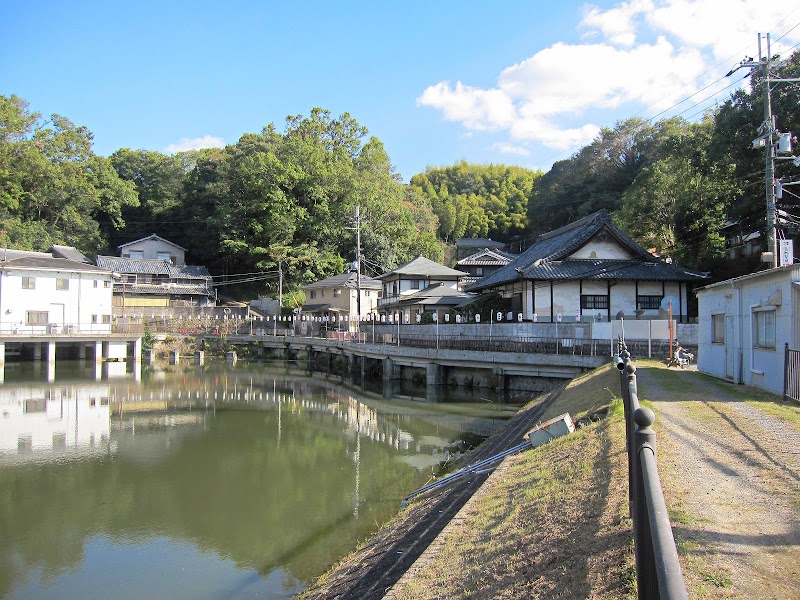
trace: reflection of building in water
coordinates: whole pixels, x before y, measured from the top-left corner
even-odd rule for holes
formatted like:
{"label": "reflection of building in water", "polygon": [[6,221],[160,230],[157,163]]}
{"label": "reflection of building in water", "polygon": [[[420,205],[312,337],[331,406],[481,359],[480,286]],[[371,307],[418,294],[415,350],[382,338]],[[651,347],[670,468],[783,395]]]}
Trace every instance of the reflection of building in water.
{"label": "reflection of building in water", "polygon": [[47,385],[34,384],[14,385],[6,384],[0,388],[0,457],[16,456],[22,459],[59,457],[65,455],[110,451],[109,385],[100,383],[71,384]]}

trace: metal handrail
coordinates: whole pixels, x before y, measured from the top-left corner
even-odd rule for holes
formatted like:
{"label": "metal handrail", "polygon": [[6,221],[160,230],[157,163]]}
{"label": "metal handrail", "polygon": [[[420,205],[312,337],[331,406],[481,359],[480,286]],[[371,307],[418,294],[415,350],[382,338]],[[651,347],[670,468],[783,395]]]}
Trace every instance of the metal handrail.
{"label": "metal handrail", "polygon": [[633,524],[637,581],[637,597],[641,600],[684,600],[688,598],[656,463],[656,436],[652,427],[656,415],[648,408],[639,405],[635,366],[624,342],[619,340],[619,352],[614,358],[614,363],[620,371],[620,382],[625,416],[629,479],[629,509]]}

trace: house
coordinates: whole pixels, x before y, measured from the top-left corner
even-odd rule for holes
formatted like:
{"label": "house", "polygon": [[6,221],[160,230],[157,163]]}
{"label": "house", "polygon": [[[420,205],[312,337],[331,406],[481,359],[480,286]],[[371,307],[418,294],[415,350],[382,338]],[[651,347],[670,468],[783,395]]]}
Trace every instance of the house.
{"label": "house", "polygon": [[511,311],[523,314],[523,319],[544,322],[595,320],[609,321],[619,319],[665,319],[671,309],[673,318],[685,323],[695,316],[689,302],[693,287],[707,278],[707,274],[690,270],[660,259],[647,251],[614,224],[606,211],[600,211],[538,238],[534,245],[507,265],[464,289],[474,292],[497,292],[511,300]]}
{"label": "house", "polygon": [[54,257],[50,254],[7,250],[0,257],[5,259],[0,262],[0,333],[40,334],[49,333],[111,333],[113,280],[111,271],[86,263]]}
{"label": "house", "polygon": [[118,246],[121,258],[134,259],[153,259],[163,261],[168,261],[174,265],[185,265],[185,255],[186,249],[155,234],[150,235]]}
{"label": "house", "polygon": [[483,249],[468,256],[460,260],[456,263],[456,267],[460,270],[467,272],[468,276],[462,278],[461,283],[465,286],[476,282],[483,277],[489,275],[508,264],[518,256],[498,249],[483,248]]}
{"label": "house", "polygon": [[96,263],[99,267],[112,271],[117,275],[114,287],[114,302],[119,311],[165,307],[190,307],[215,306],[216,298],[211,277],[206,267],[185,265],[185,249],[154,234],[120,246],[121,257],[97,256]]}
{"label": "house", "polygon": [[464,302],[473,296],[460,290],[459,285],[462,278],[468,275],[466,272],[449,268],[419,255],[418,257],[378,277],[382,285],[382,296],[378,302],[378,311],[383,321],[395,320],[399,314],[402,323],[416,323],[416,314],[421,314],[427,311],[444,312]]}
{"label": "house", "polygon": [[329,328],[336,322],[336,329],[348,329],[347,325],[341,326],[342,318],[347,322],[358,320],[359,313],[362,317],[375,311],[381,289],[381,282],[372,278],[352,272],[348,272],[311,283],[302,287],[306,295],[306,301],[301,310],[300,328],[305,323],[313,323],[312,327],[307,324],[305,334],[310,329],[317,330],[327,324]]}
{"label": "house", "polygon": [[698,370],[739,383],[757,386],[777,394],[783,394],[784,349],[786,344],[795,349],[800,348],[800,263],[738,277],[702,287],[697,290],[699,321]]}

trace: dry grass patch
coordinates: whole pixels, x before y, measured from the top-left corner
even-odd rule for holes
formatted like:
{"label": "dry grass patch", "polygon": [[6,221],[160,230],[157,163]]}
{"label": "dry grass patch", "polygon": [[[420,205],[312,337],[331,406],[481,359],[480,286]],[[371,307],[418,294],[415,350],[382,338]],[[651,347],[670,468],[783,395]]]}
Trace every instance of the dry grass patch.
{"label": "dry grass patch", "polygon": [[417,570],[414,578],[395,589],[399,598],[629,598],[631,588],[630,523],[627,519],[627,494],[623,420],[617,416],[507,460],[502,469],[485,484],[486,490],[463,509],[461,518],[443,533],[435,556]]}

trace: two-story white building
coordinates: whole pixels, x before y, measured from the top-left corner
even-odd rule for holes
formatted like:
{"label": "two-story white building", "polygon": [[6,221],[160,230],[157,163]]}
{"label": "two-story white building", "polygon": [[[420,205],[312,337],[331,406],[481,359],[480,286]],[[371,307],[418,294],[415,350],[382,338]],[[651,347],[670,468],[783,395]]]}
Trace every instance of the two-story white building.
{"label": "two-story white building", "polygon": [[0,261],[0,334],[18,333],[23,334],[54,333],[111,333],[113,280],[111,272],[90,264],[58,258],[42,253],[21,253],[21,257]]}
{"label": "two-story white building", "polygon": [[306,302],[302,307],[299,325],[302,334],[322,328],[345,330],[349,329],[356,330],[359,317],[363,318],[375,310],[381,289],[381,282],[364,275],[359,276],[354,272],[348,272],[311,283],[302,287],[306,295]]}
{"label": "two-story white building", "polygon": [[444,313],[470,299],[471,295],[460,290],[460,282],[468,273],[447,267],[422,256],[418,257],[378,277],[382,285],[382,295],[378,303],[378,310],[382,321],[388,322],[400,319],[400,323],[417,324],[417,314],[421,315],[425,312],[440,312]]}

